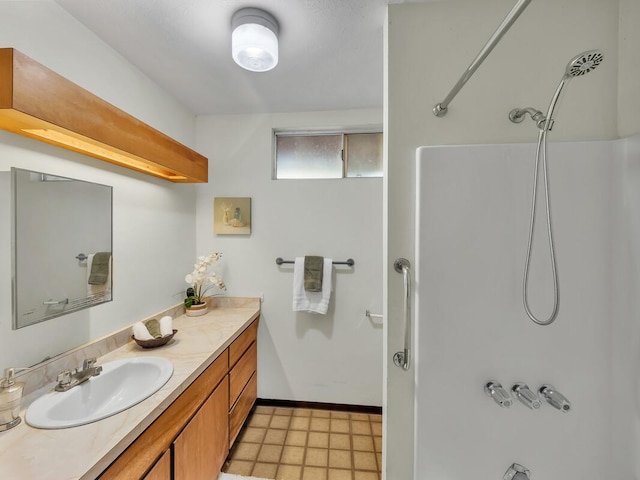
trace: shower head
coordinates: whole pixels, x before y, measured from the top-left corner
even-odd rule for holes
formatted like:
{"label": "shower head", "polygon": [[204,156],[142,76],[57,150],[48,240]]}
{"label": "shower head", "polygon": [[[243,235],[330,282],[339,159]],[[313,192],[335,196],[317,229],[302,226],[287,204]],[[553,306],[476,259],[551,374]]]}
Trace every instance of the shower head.
{"label": "shower head", "polygon": [[604,56],[599,50],[593,50],[584,52],[574,57],[568,64],[566,68],[565,77],[566,78],[581,76],[592,71],[602,63]]}
{"label": "shower head", "polygon": [[531,107],[523,108],[516,108],[510,111],[509,118],[513,123],[521,123],[525,117],[525,114],[529,114],[541,131],[547,132],[552,129],[554,122],[553,114],[558,100],[565,85],[572,78],[584,75],[595,69],[602,63],[604,56],[602,52],[598,50],[590,50],[582,53],[574,57],[567,65],[566,70],[557,88],[549,106],[546,116],[540,111]]}

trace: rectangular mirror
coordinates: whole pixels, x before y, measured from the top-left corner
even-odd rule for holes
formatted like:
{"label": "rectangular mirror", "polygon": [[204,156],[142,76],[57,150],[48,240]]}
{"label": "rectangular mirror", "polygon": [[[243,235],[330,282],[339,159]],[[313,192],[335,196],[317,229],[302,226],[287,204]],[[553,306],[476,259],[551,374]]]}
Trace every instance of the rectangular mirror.
{"label": "rectangular mirror", "polygon": [[20,328],[103,303],[112,300],[112,187],[84,181],[20,169],[12,168],[12,285],[13,329]]}

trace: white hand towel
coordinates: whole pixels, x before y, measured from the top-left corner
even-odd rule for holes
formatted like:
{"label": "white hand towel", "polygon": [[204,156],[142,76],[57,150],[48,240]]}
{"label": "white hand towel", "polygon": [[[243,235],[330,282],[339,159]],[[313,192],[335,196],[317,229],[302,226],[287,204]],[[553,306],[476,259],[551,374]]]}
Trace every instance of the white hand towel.
{"label": "white hand towel", "polygon": [[332,272],[333,264],[332,259],[324,258],[323,269],[322,292],[309,292],[304,289],[304,257],[296,257],[294,262],[293,285],[293,311],[304,311],[321,314],[327,314],[332,288]]}
{"label": "white hand towel", "polygon": [[136,339],[141,340],[153,340],[154,338],[149,332],[146,326],[142,322],[138,322],[133,325],[132,329],[133,331],[133,335]]}
{"label": "white hand towel", "polygon": [[160,319],[160,329],[162,337],[173,334],[172,320],[172,316],[165,316]]}

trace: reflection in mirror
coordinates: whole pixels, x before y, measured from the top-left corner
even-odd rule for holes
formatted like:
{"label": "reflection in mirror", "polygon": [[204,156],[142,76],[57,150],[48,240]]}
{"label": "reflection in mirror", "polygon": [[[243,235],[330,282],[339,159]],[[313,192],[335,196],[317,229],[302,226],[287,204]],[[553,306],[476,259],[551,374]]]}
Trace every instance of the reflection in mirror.
{"label": "reflection in mirror", "polygon": [[13,329],[20,328],[112,300],[112,187],[84,181],[42,173],[12,168],[12,259]]}

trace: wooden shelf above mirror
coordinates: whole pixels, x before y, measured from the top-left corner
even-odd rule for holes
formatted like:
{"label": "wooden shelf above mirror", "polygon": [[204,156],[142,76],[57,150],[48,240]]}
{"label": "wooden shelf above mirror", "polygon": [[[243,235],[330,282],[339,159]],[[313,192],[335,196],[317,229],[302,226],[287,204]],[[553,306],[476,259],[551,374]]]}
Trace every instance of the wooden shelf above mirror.
{"label": "wooden shelf above mirror", "polygon": [[174,182],[191,183],[208,182],[208,162],[207,158],[96,96],[16,50],[11,48],[0,48],[0,128],[25,136],[88,155],[111,163]]}

